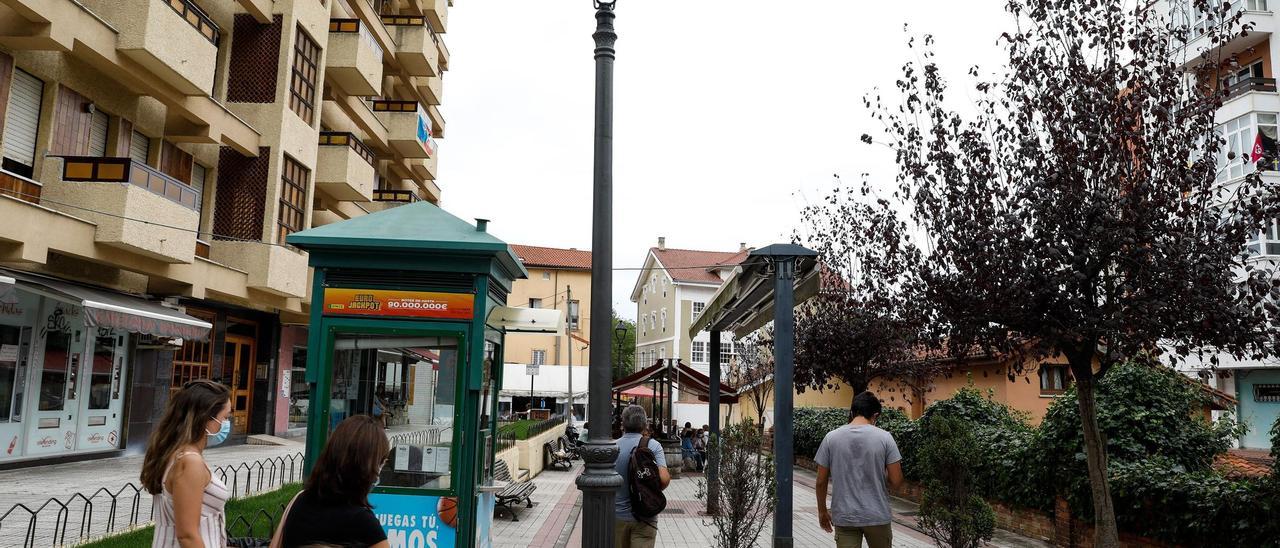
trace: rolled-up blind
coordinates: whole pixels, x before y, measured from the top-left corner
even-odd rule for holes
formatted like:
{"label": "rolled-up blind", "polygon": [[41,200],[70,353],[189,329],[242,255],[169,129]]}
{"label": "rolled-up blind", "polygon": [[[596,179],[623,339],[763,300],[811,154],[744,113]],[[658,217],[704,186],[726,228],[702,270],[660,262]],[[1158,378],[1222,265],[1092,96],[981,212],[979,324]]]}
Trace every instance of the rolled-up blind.
{"label": "rolled-up blind", "polygon": [[106,156],[109,117],[105,112],[98,110],[93,113],[88,147],[90,156],[98,157],[102,157]]}
{"label": "rolled-up blind", "polygon": [[41,80],[21,70],[15,68],[3,136],[3,149],[5,158],[30,168],[34,167],[35,150],[40,114],[40,107],[44,84]]}
{"label": "rolled-up blind", "polygon": [[130,142],[130,157],[136,162],[143,164],[147,164],[148,153],[150,146],[150,138],[139,132],[133,131]]}

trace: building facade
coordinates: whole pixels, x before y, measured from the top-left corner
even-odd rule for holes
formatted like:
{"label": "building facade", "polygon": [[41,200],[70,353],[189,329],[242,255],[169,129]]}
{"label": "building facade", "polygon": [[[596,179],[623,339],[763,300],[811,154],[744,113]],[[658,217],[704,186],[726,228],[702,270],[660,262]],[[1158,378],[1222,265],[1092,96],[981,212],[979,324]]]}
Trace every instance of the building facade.
{"label": "building facade", "polygon": [[[17,275],[16,291],[5,300],[18,329],[0,353],[0,407],[10,407],[0,424],[37,433],[53,423],[42,409],[101,400],[107,339],[113,336],[119,371],[110,373],[115,432],[94,444],[84,436],[99,426],[77,424],[77,412],[62,416],[56,451],[24,450],[24,440],[3,440],[0,467],[55,456],[140,450],[170,391],[195,378],[215,379],[233,388],[233,436],[285,433],[304,420],[306,387],[297,368],[304,363],[309,282],[306,254],[285,244],[288,233],[418,200],[439,201],[437,141],[446,129],[438,107],[449,56],[444,40],[449,0],[46,0],[12,0],[0,9],[0,267]],[[157,304],[206,328],[200,336],[176,337],[142,323],[104,330],[82,294],[105,294],[137,305],[118,312],[124,316]],[[72,339],[68,350],[39,330],[55,325]],[[31,398],[60,386],[67,389],[63,398]],[[29,323],[36,336],[26,339],[19,323]]]}
{"label": "building facade", "polygon": [[[1280,58],[1280,42],[1271,39],[1280,21],[1275,11],[1280,5],[1276,0],[1249,0],[1230,4],[1236,9],[1242,10],[1241,23],[1251,25],[1250,30],[1220,44],[1210,44],[1207,37],[1194,35],[1180,55],[1188,76],[1210,93],[1223,93],[1223,102],[1214,119],[1226,142],[1219,161],[1218,182],[1227,187],[1258,170],[1265,179],[1280,177],[1277,167],[1277,118],[1280,114],[1280,95],[1277,91],[1273,59]],[[1222,365],[1212,372],[1196,363],[1180,366],[1189,375],[1205,379],[1214,387],[1235,397],[1239,402],[1236,412],[1240,420],[1249,426],[1249,432],[1239,441],[1244,448],[1269,449],[1271,445],[1268,432],[1280,417],[1280,364],[1273,361],[1237,361],[1222,355]],[[1215,23],[1212,18],[1194,9],[1192,1],[1166,0],[1156,4],[1154,9],[1170,13],[1175,20],[1199,32]],[[1246,244],[1252,260],[1272,265],[1280,260],[1280,232],[1274,224],[1270,229],[1260,232]],[[1201,51],[1210,51],[1209,60],[1198,57]],[[1255,147],[1262,149],[1255,157]]]}

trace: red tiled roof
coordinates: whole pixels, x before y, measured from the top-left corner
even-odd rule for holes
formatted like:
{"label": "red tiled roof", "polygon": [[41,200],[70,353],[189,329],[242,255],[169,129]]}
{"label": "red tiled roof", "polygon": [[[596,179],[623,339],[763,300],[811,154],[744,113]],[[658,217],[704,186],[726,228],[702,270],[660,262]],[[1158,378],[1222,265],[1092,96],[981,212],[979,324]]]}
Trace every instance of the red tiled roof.
{"label": "red tiled roof", "polygon": [[722,278],[712,270],[718,267],[731,268],[744,260],[748,256],[748,251],[722,252],[676,249],[669,248],[661,249],[655,247],[650,249],[671,277],[678,282],[687,282],[721,284]]}
{"label": "red tiled roof", "polygon": [[511,244],[511,248],[526,267],[543,267],[573,269],[591,269],[591,251]]}
{"label": "red tiled roof", "polygon": [[1267,476],[1271,471],[1272,458],[1266,452],[1238,449],[1232,449],[1226,453],[1219,455],[1215,458],[1214,467],[1229,477],[1238,478],[1253,478]]}

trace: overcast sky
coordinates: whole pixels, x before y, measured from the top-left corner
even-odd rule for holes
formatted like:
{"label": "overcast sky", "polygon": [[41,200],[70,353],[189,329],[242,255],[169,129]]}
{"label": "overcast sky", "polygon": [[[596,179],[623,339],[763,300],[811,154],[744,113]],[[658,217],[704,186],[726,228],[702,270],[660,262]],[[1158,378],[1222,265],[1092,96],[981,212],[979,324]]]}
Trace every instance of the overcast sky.
{"label": "overcast sky", "polygon": [[[758,247],[789,238],[803,205],[819,200],[837,172],[852,183],[862,171],[890,181],[894,173],[887,150],[860,145],[858,135],[876,130],[862,105],[862,95],[877,87],[889,94],[907,56],[903,24],[910,23],[912,33],[935,34],[939,61],[961,99],[971,87],[964,71],[973,63],[994,70],[1003,58],[996,39],[1010,21],[999,0],[876,2],[861,0],[732,0],[619,0],[615,104],[614,268],[639,267],[660,234],[670,247],[732,251],[742,242]],[[465,219],[489,217],[491,232],[511,243],[589,249],[591,245],[591,202],[594,11],[589,0],[461,0],[451,9],[447,41],[451,54],[441,110],[448,123],[439,169],[444,208]],[[635,318],[635,307],[628,298],[638,272],[619,269],[614,276],[614,306],[624,317]]]}

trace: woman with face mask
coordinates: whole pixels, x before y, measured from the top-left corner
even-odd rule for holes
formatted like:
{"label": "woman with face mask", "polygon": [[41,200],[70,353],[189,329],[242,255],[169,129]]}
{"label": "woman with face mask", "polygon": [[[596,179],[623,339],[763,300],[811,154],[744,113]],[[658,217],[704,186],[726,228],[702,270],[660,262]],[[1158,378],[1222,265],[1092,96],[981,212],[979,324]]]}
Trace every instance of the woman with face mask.
{"label": "woman with face mask", "polygon": [[225,504],[230,494],[224,482],[215,476],[203,458],[204,448],[224,442],[230,433],[231,402],[229,389],[224,385],[208,380],[196,380],[187,383],[171,397],[164,413],[149,441],[141,473],[141,482],[144,488],[154,496],[155,526],[152,547],[177,547],[222,548],[228,545],[225,520]]}

